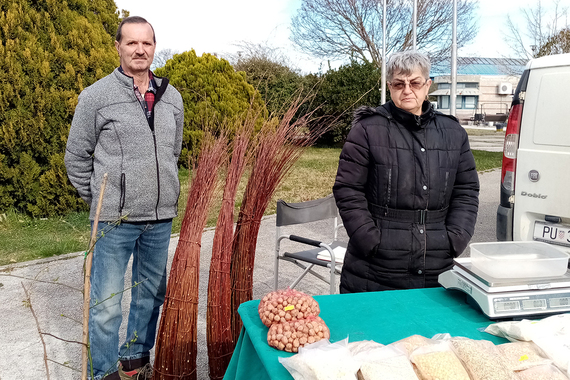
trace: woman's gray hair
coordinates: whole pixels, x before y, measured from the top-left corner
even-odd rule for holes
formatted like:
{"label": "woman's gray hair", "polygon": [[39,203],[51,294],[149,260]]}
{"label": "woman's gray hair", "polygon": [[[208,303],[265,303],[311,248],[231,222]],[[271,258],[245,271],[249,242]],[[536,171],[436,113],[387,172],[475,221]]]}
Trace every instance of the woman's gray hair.
{"label": "woman's gray hair", "polygon": [[419,69],[426,80],[429,79],[429,76],[431,65],[429,58],[424,54],[417,51],[408,50],[408,51],[397,52],[392,54],[389,59],[386,66],[387,74],[387,81],[391,82],[395,74],[401,73],[407,76],[411,75],[415,71]]}

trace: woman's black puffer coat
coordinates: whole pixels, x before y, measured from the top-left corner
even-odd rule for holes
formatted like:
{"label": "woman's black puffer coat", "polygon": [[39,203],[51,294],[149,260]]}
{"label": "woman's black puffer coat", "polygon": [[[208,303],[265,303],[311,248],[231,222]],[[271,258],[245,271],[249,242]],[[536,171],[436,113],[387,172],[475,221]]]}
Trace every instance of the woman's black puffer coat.
{"label": "woman's black puffer coat", "polygon": [[400,109],[391,102],[377,108],[361,107],[356,111],[352,128],[342,150],[333,191],[342,220],[350,238],[341,276],[340,293],[431,287],[438,286],[438,275],[452,267],[453,258],[458,256],[466,247],[474,231],[478,207],[479,181],[467,134],[454,117],[435,112],[428,101],[424,102],[421,117]]}

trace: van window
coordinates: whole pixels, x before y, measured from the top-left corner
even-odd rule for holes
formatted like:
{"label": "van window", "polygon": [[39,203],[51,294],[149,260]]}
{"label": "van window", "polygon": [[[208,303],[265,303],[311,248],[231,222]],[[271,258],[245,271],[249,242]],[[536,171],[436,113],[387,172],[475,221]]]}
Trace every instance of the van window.
{"label": "van window", "polygon": [[570,146],[570,120],[568,111],[569,105],[569,100],[565,93],[570,86],[570,72],[555,72],[557,73],[546,74],[542,76],[538,93],[538,103],[536,107],[535,126],[533,140],[535,144],[561,146]]}

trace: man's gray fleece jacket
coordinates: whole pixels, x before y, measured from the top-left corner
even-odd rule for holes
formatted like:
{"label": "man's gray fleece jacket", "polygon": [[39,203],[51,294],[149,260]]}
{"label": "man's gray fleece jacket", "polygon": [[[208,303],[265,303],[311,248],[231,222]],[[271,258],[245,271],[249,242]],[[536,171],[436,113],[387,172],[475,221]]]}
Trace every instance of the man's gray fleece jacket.
{"label": "man's gray fleece jacket", "polygon": [[117,70],[83,90],[79,97],[68,139],[65,158],[68,177],[83,199],[91,206],[90,219],[94,219],[104,173],[109,173],[99,219],[103,221],[114,221],[126,216],[128,221],[150,221],[170,219],[177,215],[177,205],[180,189],[177,164],[182,144],[183,120],[183,106],[181,94],[164,78],[154,77],[158,89],[153,111],[155,120],[149,123],[133,90],[133,79]]}

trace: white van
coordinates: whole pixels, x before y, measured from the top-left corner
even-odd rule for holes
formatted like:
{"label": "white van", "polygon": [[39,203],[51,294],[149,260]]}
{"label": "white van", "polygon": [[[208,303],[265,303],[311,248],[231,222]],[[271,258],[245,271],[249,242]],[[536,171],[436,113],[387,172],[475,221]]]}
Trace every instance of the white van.
{"label": "white van", "polygon": [[515,92],[508,120],[504,144],[500,196],[500,203],[497,213],[497,240],[502,241],[512,240],[519,241],[537,240],[570,248],[570,54],[560,54],[531,60],[527,65]]}

